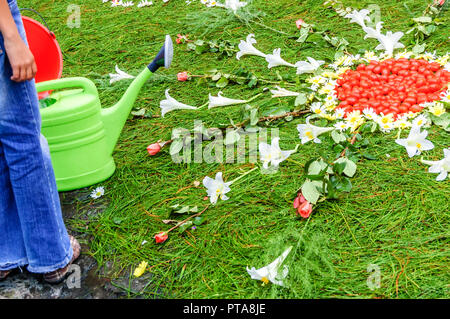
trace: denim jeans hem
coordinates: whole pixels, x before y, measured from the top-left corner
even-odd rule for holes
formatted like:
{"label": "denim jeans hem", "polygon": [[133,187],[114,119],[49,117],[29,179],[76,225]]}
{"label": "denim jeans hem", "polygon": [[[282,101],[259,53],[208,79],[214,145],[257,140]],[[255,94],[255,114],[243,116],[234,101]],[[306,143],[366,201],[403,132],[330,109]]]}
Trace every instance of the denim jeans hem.
{"label": "denim jeans hem", "polygon": [[40,273],[42,274],[52,272],[68,265],[71,260],[73,256],[73,251],[71,247],[69,251],[69,252],[66,256],[63,261],[54,265],[48,266],[32,266],[28,265],[27,269],[29,272],[36,273]]}
{"label": "denim jeans hem", "polygon": [[6,271],[14,269],[20,267],[22,267],[28,264],[28,260],[26,258],[18,261],[13,262],[4,264],[5,265],[0,265],[0,271]]}

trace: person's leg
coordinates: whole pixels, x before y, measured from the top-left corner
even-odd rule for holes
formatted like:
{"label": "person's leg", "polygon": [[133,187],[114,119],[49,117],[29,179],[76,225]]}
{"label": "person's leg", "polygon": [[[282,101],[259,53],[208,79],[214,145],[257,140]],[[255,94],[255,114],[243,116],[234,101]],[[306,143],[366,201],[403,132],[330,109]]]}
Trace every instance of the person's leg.
{"label": "person's leg", "polygon": [[[38,273],[47,273],[64,267],[71,261],[73,253],[70,242],[62,217],[59,198],[47,143],[40,133],[40,117],[38,101],[34,80],[17,83],[10,80],[12,73],[7,57],[0,66],[0,141],[9,171],[9,175],[20,222],[28,261],[28,271]],[[25,33],[19,11],[16,2],[11,2],[10,7],[21,36],[25,39]],[[0,38],[1,49],[4,53],[3,42]]]}
{"label": "person's leg", "polygon": [[22,231],[9,176],[9,170],[4,156],[2,144],[0,142],[0,227],[0,271],[7,271],[28,264],[28,261],[22,235]]}

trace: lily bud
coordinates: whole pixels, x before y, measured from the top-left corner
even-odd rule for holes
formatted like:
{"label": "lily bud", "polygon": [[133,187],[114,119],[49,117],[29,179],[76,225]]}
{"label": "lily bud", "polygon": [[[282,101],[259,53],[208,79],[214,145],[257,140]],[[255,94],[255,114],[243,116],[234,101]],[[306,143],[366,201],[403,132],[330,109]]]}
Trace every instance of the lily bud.
{"label": "lily bud", "polygon": [[165,232],[161,232],[159,233],[154,237],[157,244],[165,242],[168,238],[168,234]]}

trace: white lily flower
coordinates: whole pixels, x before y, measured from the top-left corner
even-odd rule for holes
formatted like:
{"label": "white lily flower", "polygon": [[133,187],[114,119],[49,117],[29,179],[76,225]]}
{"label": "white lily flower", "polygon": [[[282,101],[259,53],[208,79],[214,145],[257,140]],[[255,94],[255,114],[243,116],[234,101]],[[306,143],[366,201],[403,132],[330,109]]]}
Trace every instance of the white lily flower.
{"label": "white lily flower", "polygon": [[381,34],[381,30],[383,27],[383,21],[381,21],[376,24],[375,29],[368,27],[363,28],[363,31],[366,32],[366,37],[365,35],[364,39],[371,38],[378,38]]}
{"label": "white lily flower", "polygon": [[289,270],[285,264],[281,273],[279,273],[279,269],[290,252],[293,246],[288,247],[283,253],[270,264],[266,266],[259,269],[254,268],[253,266],[250,270],[247,266],[247,271],[251,278],[256,280],[260,280],[267,284],[269,283],[269,281],[277,285],[284,286],[283,282],[282,280],[286,278],[288,274]]}
{"label": "white lily flower", "polygon": [[270,145],[266,143],[261,142],[259,145],[260,158],[263,163],[263,167],[268,170],[269,162],[273,167],[277,168],[281,162],[288,158],[291,154],[295,152],[295,150],[286,151],[282,151],[279,146],[279,137],[272,139],[272,144]]}
{"label": "white lily flower", "polygon": [[318,127],[310,124],[309,121],[309,116],[306,120],[306,124],[300,124],[296,127],[299,133],[299,138],[301,139],[301,143],[304,144],[312,140],[316,143],[321,143],[320,139],[318,139],[318,136],[322,134],[333,130],[335,128],[329,127]]}
{"label": "white lily flower", "polygon": [[364,39],[371,38],[375,38],[381,43],[374,49],[379,50],[385,50],[385,54],[389,56],[393,54],[394,49],[406,47],[398,41],[403,37],[404,33],[400,32],[393,33],[389,30],[385,35],[381,33],[382,23],[384,22],[380,22],[376,25],[376,29],[368,27],[362,28],[366,33]]}
{"label": "white lily flower", "polygon": [[319,61],[314,59],[310,57],[307,57],[307,58],[309,62],[303,61],[298,61],[295,65],[295,66],[297,69],[297,74],[312,73],[318,69],[318,68],[326,62],[322,61]]}
{"label": "white lily flower", "polygon": [[119,69],[118,65],[115,66],[115,71],[118,73],[114,74],[110,73],[110,84],[125,79],[131,79],[135,78],[134,76],[130,75],[123,71]]}
{"label": "white lily flower", "polygon": [[410,131],[409,136],[405,139],[396,139],[396,143],[400,145],[405,147],[409,157],[412,157],[416,155],[420,155],[422,151],[430,150],[434,148],[433,142],[426,140],[428,133],[425,129],[423,132],[420,132],[420,127],[416,126],[413,126]]}
{"label": "white lily flower", "polygon": [[368,13],[369,15],[370,11],[366,9],[363,9],[359,11],[357,10],[355,10],[351,13],[346,15],[345,18],[351,19],[350,22],[351,23],[356,23],[362,27],[364,28],[366,27],[365,22],[366,21],[370,22],[371,20],[369,16],[368,18]]}
{"label": "white lily flower", "polygon": [[428,171],[428,172],[433,173],[437,173],[439,174],[436,179],[436,181],[441,181],[445,180],[448,176],[448,174],[450,171],[450,148],[448,148],[443,150],[444,152],[444,157],[442,160],[438,161],[431,161],[421,160],[421,162],[427,165],[431,166]]}
{"label": "white lily flower", "polygon": [[287,62],[283,59],[282,59],[280,55],[281,50],[279,47],[278,49],[274,49],[273,54],[267,54],[265,58],[268,63],[269,63],[268,67],[269,69],[273,67],[282,66],[296,67],[292,64]]}
{"label": "white lily flower", "polygon": [[254,34],[249,34],[246,39],[244,42],[244,40],[240,40],[238,47],[240,51],[236,54],[236,58],[239,60],[242,56],[247,55],[254,55],[266,58],[266,54],[263,53],[254,47],[255,46],[252,45],[257,43],[255,39],[254,38]]}
{"label": "white lily flower", "polygon": [[270,90],[270,91],[272,94],[272,98],[282,97],[286,97],[297,96],[301,93],[290,91],[289,90],[279,87],[281,86],[276,86],[276,90]]}
{"label": "white lily flower", "polygon": [[169,90],[168,88],[165,92],[166,100],[162,100],[160,103],[161,113],[161,115],[163,118],[165,114],[174,110],[189,109],[194,110],[198,109],[196,107],[184,104],[176,100],[169,95]]}
{"label": "white lily flower", "polygon": [[230,9],[235,13],[242,7],[246,6],[247,4],[247,2],[242,2],[239,0],[226,0],[224,4],[217,3],[216,6],[223,7],[229,9]]}
{"label": "white lily flower", "polygon": [[210,201],[213,205],[216,204],[218,199],[226,200],[230,199],[225,194],[229,192],[231,190],[229,186],[233,183],[230,182],[226,183],[223,181],[222,172],[218,172],[215,177],[215,179],[213,179],[207,176],[203,179],[203,185],[207,188],[207,192],[208,196],[210,199]]}
{"label": "white lily flower", "polygon": [[209,103],[208,108],[210,109],[215,107],[233,105],[247,103],[247,100],[232,99],[221,96],[222,92],[220,90],[217,97],[215,97],[210,94],[209,95]]}

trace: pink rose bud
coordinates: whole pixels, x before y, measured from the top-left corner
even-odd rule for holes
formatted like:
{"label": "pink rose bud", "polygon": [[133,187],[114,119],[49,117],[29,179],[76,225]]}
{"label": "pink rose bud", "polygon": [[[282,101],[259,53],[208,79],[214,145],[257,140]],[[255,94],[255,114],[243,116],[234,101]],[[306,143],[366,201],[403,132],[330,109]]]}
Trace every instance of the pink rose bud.
{"label": "pink rose bud", "polygon": [[160,143],[153,143],[147,147],[147,151],[149,154],[149,155],[153,156],[160,152],[161,148],[161,147]]}
{"label": "pink rose bud", "polygon": [[296,210],[301,204],[303,204],[306,200],[303,195],[299,192],[297,197],[295,199],[293,205]]}
{"label": "pink rose bud", "polygon": [[168,234],[165,232],[161,232],[159,233],[154,237],[157,244],[165,242],[168,238]]}
{"label": "pink rose bud", "polygon": [[188,73],[186,72],[181,72],[177,74],[177,77],[178,81],[182,81],[183,82],[188,80]]}
{"label": "pink rose bud", "polygon": [[308,218],[312,212],[312,205],[307,201],[306,201],[300,205],[297,210],[298,214],[302,217],[304,218]]}
{"label": "pink rose bud", "polygon": [[304,22],[304,20],[300,18],[301,19],[299,19],[296,21],[296,25],[298,29],[301,29],[302,25]]}

